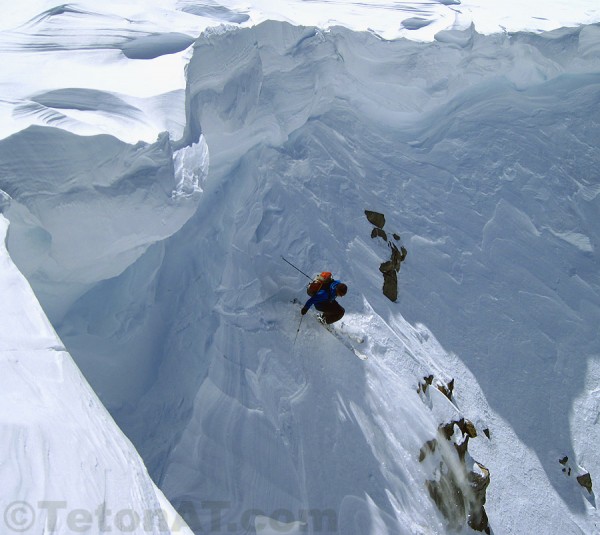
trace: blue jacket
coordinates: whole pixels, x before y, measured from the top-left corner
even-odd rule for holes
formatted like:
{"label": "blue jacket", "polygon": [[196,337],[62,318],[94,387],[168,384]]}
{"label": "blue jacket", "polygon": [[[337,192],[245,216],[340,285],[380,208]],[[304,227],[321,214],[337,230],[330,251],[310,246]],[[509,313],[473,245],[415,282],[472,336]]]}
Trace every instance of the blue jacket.
{"label": "blue jacket", "polygon": [[309,309],[313,305],[315,305],[326,302],[331,302],[335,301],[337,296],[336,291],[337,286],[340,284],[340,281],[334,280],[329,286],[328,288],[322,289],[316,293],[305,303],[304,308]]}

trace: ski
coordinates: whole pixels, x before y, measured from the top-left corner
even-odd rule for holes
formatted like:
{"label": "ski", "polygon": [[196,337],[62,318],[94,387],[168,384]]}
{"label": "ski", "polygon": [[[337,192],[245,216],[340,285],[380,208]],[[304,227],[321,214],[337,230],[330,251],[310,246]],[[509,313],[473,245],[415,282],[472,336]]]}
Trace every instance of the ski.
{"label": "ski", "polygon": [[[364,361],[368,359],[368,356],[361,352],[354,346],[350,340],[349,341],[350,336],[343,333],[338,330],[331,325],[323,323],[319,319],[319,321],[327,331],[331,334],[360,359]],[[356,339],[356,343],[361,343],[365,340]]]}
{"label": "ski", "polygon": [[[350,334],[342,332],[336,328],[329,324],[327,324],[321,321],[319,315],[314,315],[315,319],[333,336],[360,359],[364,361],[368,359],[369,356],[359,351],[352,342],[356,344],[361,344],[365,342],[364,338],[357,337]],[[297,298],[293,298],[290,303],[297,304],[301,302]],[[300,329],[298,326],[296,337]]]}

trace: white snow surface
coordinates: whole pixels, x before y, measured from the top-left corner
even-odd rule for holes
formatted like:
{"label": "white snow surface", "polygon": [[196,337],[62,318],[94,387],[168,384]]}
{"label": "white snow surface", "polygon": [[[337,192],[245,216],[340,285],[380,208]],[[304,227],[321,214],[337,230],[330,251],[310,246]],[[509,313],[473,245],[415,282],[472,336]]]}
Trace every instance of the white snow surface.
{"label": "white snow surface", "polygon": [[[430,497],[425,482],[436,475],[435,461],[419,462],[419,450],[451,418],[466,417],[477,426],[467,456],[491,470],[486,509],[494,534],[595,534],[600,528],[595,498],[574,480],[585,472],[600,478],[599,365],[600,277],[598,267],[600,180],[600,13],[596,2],[380,2],[90,1],[63,5],[37,0],[3,6],[0,39],[0,207],[8,221],[8,254],[1,250],[2,420],[3,530],[22,527],[28,508],[11,510],[11,503],[36,505],[32,532],[50,531],[47,501],[62,503],[56,532],[100,532],[97,507],[136,512],[169,507],[113,418],[137,448],[154,481],[196,533],[250,533],[431,534],[454,533]],[[305,278],[280,259],[282,254],[310,274],[327,268],[349,285],[342,328],[369,358],[362,362],[308,314],[300,325],[298,298],[303,301]],[[398,233],[409,254],[399,274],[399,300],[394,304],[382,295],[379,264],[389,258],[389,248],[381,238],[372,239],[364,209],[385,213],[387,234]],[[436,389],[417,394],[418,383],[430,373],[440,382],[456,381],[453,404]],[[168,522],[172,532],[187,530],[176,517]],[[69,352],[94,389],[94,394],[71,360]],[[567,455],[570,476],[557,461]],[[113,531],[128,531],[111,516]]]}

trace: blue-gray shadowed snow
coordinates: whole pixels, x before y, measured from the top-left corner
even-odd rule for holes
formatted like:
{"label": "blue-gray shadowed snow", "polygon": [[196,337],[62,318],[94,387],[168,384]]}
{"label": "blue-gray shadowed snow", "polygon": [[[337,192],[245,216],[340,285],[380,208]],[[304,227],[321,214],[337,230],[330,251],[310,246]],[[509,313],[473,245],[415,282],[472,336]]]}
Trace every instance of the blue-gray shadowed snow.
{"label": "blue-gray shadowed snow", "polygon": [[[84,88],[69,88],[37,93],[15,104],[11,118],[59,128],[82,135],[96,134],[100,131],[111,131],[112,127],[120,128],[119,138],[125,141],[138,140],[149,133],[145,130],[154,126],[168,131],[171,137],[180,137],[185,119],[183,108],[184,90],[175,91],[144,98],[122,97],[108,92]],[[163,114],[166,120],[159,126],[149,119],[149,114]]]}
{"label": "blue-gray shadowed snow", "polygon": [[71,88],[67,89],[59,89],[31,96],[30,100],[35,103],[48,108],[65,109],[72,109],[82,111],[102,111],[108,113],[134,117],[141,114],[139,109],[129,104],[115,95],[101,91],[83,88]]}
{"label": "blue-gray shadowed snow", "polygon": [[412,30],[417,30],[426,26],[432,22],[421,17],[412,17],[402,21],[402,26],[407,29]]}
{"label": "blue-gray shadowed snow", "polygon": [[186,49],[194,42],[194,38],[184,34],[178,33],[167,33],[163,34],[151,35],[135,38],[119,46],[127,58],[134,59],[152,59],[160,56],[179,52]]}
{"label": "blue-gray shadowed snow", "polygon": [[[196,38],[180,32],[153,33],[136,26],[130,20],[111,14],[97,13],[78,9],[65,5],[55,7],[33,18],[22,27],[6,33],[12,38],[6,40],[2,50],[40,50],[73,50],[118,49],[129,59],[153,59],[164,55],[177,53],[189,47]],[[96,24],[99,19],[105,23],[103,31],[86,32],[86,26]]]}
{"label": "blue-gray shadowed snow", "polygon": [[180,0],[178,7],[181,11],[202,17],[208,17],[225,22],[240,24],[249,20],[249,15],[242,13],[236,12],[217,3],[208,1],[202,2],[198,2],[195,0]]}
{"label": "blue-gray shadowed snow", "polygon": [[[36,504],[40,513],[32,516],[4,515],[1,532],[41,533],[50,531],[66,533],[79,531],[67,511],[69,502],[91,508],[101,504],[104,511],[114,510],[151,511],[172,509],[150,478],[141,458],[110,416],[60,341],[26,279],[16,268],[6,251],[5,244],[8,221],[0,214],[0,286],[2,290],[2,306],[0,310],[0,376],[4,382],[0,392],[0,419],[2,427],[2,447],[11,453],[4,456],[0,470],[4,488],[0,501],[0,507],[7,511],[33,511]],[[112,522],[107,515],[101,531],[122,532],[118,522]],[[172,532],[191,535],[186,526]],[[155,530],[151,533],[166,535],[172,531]],[[60,501],[50,501],[49,496],[60,497]],[[170,515],[168,525],[173,525],[174,517]],[[152,526],[148,521],[146,533],[150,532]],[[17,503],[12,500],[17,496],[23,501]]]}
{"label": "blue-gray shadowed snow", "polygon": [[[117,277],[99,282],[75,303],[65,302],[66,314],[57,330],[96,390],[136,446],[168,498],[192,514],[188,519],[197,532],[208,532],[213,511],[201,505],[208,500],[228,503],[220,520],[240,526],[246,511],[288,511],[296,521],[301,510],[334,510],[339,534],[448,533],[444,520],[424,488],[435,467],[416,460],[423,445],[436,436],[438,425],[461,413],[481,431],[468,450],[490,470],[492,483],[486,507],[494,533],[591,533],[599,517],[574,480],[562,473],[558,459],[566,455],[598,474],[597,394],[600,303],[598,264],[600,124],[599,26],[591,26],[536,36],[521,34],[483,37],[472,31],[443,33],[434,43],[392,42],[338,28],[325,32],[270,22],[248,30],[211,32],[197,41],[187,72],[186,132],[176,147],[189,145],[205,135],[212,166],[195,214],[177,233],[152,240],[142,255],[129,251],[129,266]],[[318,325],[305,324],[293,350],[300,311],[289,300],[302,295],[304,282],[280,260],[281,253],[310,271],[330,270],[348,283],[346,327],[365,336],[369,360],[363,363]],[[365,208],[385,213],[387,223],[400,232],[410,254],[399,275],[398,304],[382,295],[379,266],[390,252],[371,236]],[[455,377],[455,408],[435,389],[425,397],[417,395],[417,381],[431,373],[445,381]],[[102,220],[103,204],[92,204],[71,219],[79,223],[89,217],[106,238],[118,236],[110,221]],[[25,200],[38,191],[29,174],[10,184]],[[12,139],[0,143],[2,165],[27,145]],[[129,208],[144,210],[146,198],[138,189],[128,199]],[[77,287],[73,272],[55,272],[52,280]],[[37,265],[22,267],[35,286]],[[40,235],[50,224],[34,224],[17,212]]]}
{"label": "blue-gray shadowed snow", "polygon": [[[384,319],[401,332],[413,332],[406,324],[399,329],[398,311],[415,324],[422,323],[473,372],[494,411],[509,422],[523,442],[535,452],[550,481],[568,508],[550,493],[530,494],[528,477],[522,476],[523,503],[489,508],[492,526],[501,531],[504,506],[522,522],[532,516],[541,531],[554,529],[557,520],[548,508],[582,514],[578,493],[557,467],[558,453],[593,451],[572,443],[573,432],[581,443],[593,429],[584,417],[572,431],[571,410],[595,406],[582,381],[597,352],[598,278],[596,267],[598,187],[595,174],[599,80],[593,55],[577,55],[597,44],[597,26],[545,36],[514,35],[484,38],[471,32],[444,34],[435,44],[392,43],[338,29],[328,34],[266,23],[257,29],[210,37],[198,43],[188,73],[189,129],[202,127],[211,148],[213,180],[192,223],[170,241],[151,301],[173,325],[157,358],[169,358],[164,374],[139,405],[140,415],[156,414],[166,402],[165,435],[175,437],[170,446],[131,426],[135,418],[116,410],[172,499],[199,499],[207,494],[235,501],[236,511],[257,502],[267,509],[317,504],[342,510],[366,490],[381,512],[392,514],[394,507],[376,489],[390,486],[390,477],[402,482],[390,492],[406,504],[417,489],[401,460],[433,424],[418,420],[422,429],[386,428],[390,443],[368,449],[359,421],[374,433],[381,432],[370,396],[388,400],[392,420],[414,403],[401,385],[417,370],[403,344],[374,346],[372,358],[394,376],[395,386],[333,348],[327,338],[307,327],[296,355],[285,345],[295,330],[297,316],[284,305],[302,286],[278,264],[281,250],[316,268],[325,259],[352,284],[346,305],[353,321],[385,330]],[[410,260],[402,272],[400,306],[395,308],[381,300],[377,264],[380,257],[361,218],[364,206],[380,206],[409,242]],[[504,488],[501,472],[512,465],[517,474],[531,470],[537,460],[494,450],[486,459],[497,488]],[[371,465],[372,456],[389,459],[391,475]],[[440,352],[443,367],[462,369],[455,357]],[[555,47],[562,41],[562,56],[546,57],[546,46]],[[229,466],[236,458],[237,471],[211,471],[212,466]],[[182,386],[171,401],[164,394],[173,383]],[[560,527],[566,534],[579,532],[568,522]],[[490,416],[481,398],[481,422]],[[364,299],[378,311],[370,317]],[[349,482],[341,473],[359,474]],[[481,394],[461,393],[471,401]]]}
{"label": "blue-gray shadowed snow", "polygon": [[[5,207],[5,213],[11,222],[8,245],[12,258],[29,277],[51,320],[57,324],[73,301],[100,281],[118,275],[142,255],[148,247],[176,232],[196,210],[198,195],[190,187],[180,194],[182,170],[174,168],[173,155],[168,136],[162,135],[156,143],[129,145],[111,136],[78,136],[56,128],[33,126],[0,142],[0,161],[2,168],[0,187],[10,198]],[[68,94],[74,95],[73,106],[77,108],[80,92],[58,92],[60,97],[51,98],[53,105],[60,101],[65,107]]]}

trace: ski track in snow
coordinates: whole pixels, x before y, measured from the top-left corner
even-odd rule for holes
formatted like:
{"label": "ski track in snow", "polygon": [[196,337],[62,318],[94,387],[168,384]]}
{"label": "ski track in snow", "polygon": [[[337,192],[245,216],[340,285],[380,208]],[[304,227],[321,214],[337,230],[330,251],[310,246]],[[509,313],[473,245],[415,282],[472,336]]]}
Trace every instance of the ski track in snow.
{"label": "ski track in snow", "polygon": [[[599,318],[597,161],[600,28],[595,24],[547,33],[509,33],[511,21],[496,13],[488,27],[480,7],[467,2],[391,3],[286,2],[287,12],[273,13],[273,2],[255,2],[251,10],[233,3],[164,2],[159,9],[134,2],[55,6],[41,0],[6,11],[0,36],[0,60],[7,66],[0,89],[2,209],[11,221],[8,243],[11,255],[30,281],[65,344],[105,405],[139,450],[151,474],[174,505],[195,512],[188,519],[195,532],[206,532],[214,515],[206,500],[225,502],[220,522],[234,532],[251,531],[279,510],[288,511],[286,530],[302,531],[300,510],[334,510],[339,534],[448,532],[424,485],[430,467],[417,461],[419,449],[436,435],[438,424],[458,415],[472,420],[480,432],[469,451],[492,472],[486,507],[494,533],[592,533],[598,520],[594,499],[560,471],[563,455],[598,475],[598,323]],[[294,344],[300,308],[289,303],[302,294],[303,278],[280,260],[282,253],[307,270],[329,269],[350,285],[343,328],[366,339],[359,347],[370,357],[362,362],[317,324],[306,319]],[[410,253],[399,274],[400,300],[393,305],[381,293],[380,263],[390,257],[387,245],[371,236],[364,208],[386,213],[386,231],[400,233]],[[548,17],[521,3],[520,29],[553,29],[554,12],[566,23],[597,23],[597,9],[578,1],[567,17],[559,3],[549,5]],[[418,382],[431,373],[441,382],[456,381],[454,404],[434,390],[418,395]],[[40,312],[42,349],[64,354],[52,328]],[[21,350],[30,342],[9,336],[24,313],[6,319],[6,351]],[[371,32],[296,27],[274,20],[243,30],[267,18],[333,27],[340,23]],[[19,457],[11,460],[13,474],[26,462]],[[381,39],[410,34],[416,41]],[[48,395],[29,380],[36,396]],[[29,65],[27,77],[14,57]],[[229,26],[201,32],[218,22]],[[516,9],[507,1],[494,9]],[[253,527],[244,525],[254,509]]]}

